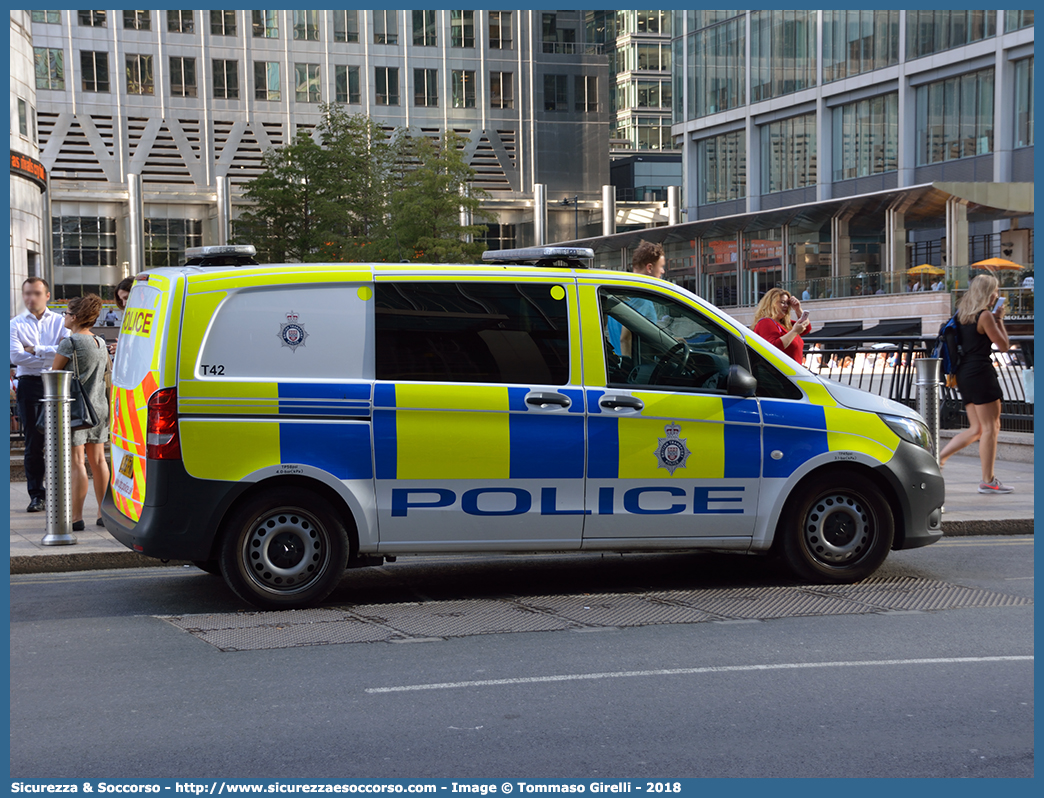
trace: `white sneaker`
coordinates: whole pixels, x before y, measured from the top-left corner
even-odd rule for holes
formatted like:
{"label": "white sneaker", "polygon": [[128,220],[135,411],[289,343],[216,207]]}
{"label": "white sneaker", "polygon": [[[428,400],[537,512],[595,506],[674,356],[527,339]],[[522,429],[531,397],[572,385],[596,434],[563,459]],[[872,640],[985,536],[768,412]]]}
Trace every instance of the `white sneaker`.
{"label": "white sneaker", "polygon": [[1014,488],[1003,484],[996,477],[990,482],[980,482],[978,493],[983,494],[1006,494],[1014,492]]}

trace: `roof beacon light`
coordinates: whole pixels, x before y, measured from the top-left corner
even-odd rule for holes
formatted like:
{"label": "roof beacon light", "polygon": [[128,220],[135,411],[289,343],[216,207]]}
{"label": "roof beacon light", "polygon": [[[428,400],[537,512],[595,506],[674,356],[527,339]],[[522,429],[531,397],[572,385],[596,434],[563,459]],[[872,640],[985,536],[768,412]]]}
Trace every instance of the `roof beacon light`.
{"label": "roof beacon light", "polygon": [[529,264],[543,266],[562,266],[583,268],[590,264],[584,262],[594,260],[594,251],[590,248],[568,247],[550,247],[535,247],[487,251],[482,254],[482,260],[487,263],[506,264]]}
{"label": "roof beacon light", "polygon": [[252,245],[215,245],[209,246],[187,248],[185,252],[186,266],[234,266],[257,265],[254,255],[256,254],[256,248]]}

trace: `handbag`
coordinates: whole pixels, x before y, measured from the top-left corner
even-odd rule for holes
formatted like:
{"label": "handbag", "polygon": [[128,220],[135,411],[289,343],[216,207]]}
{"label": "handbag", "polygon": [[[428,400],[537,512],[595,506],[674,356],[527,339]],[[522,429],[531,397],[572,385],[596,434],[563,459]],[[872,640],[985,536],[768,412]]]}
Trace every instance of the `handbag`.
{"label": "handbag", "polygon": [[[73,351],[74,373],[70,381],[70,430],[75,431],[93,428],[99,424],[99,418],[87,396],[80,381],[76,346],[73,342]],[[37,428],[43,433],[46,428],[46,413],[37,413]]]}

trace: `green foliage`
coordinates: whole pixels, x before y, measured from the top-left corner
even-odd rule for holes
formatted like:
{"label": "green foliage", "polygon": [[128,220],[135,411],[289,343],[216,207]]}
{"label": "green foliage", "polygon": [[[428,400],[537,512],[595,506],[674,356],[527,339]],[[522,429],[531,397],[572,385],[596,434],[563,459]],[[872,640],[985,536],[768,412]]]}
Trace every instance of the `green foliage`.
{"label": "green foliage", "polygon": [[482,192],[468,191],[468,183],[475,173],[464,160],[462,138],[451,132],[438,141],[409,135],[401,129],[389,135],[375,121],[363,115],[350,115],[337,105],[323,105],[316,140],[302,133],[290,145],[264,153],[264,172],[247,186],[245,195],[253,204],[236,222],[236,240],[257,246],[259,258],[272,262],[315,261],[373,262],[382,261],[475,262],[485,246],[467,242],[483,232],[483,225],[461,225],[461,209],[472,216],[479,211]]}

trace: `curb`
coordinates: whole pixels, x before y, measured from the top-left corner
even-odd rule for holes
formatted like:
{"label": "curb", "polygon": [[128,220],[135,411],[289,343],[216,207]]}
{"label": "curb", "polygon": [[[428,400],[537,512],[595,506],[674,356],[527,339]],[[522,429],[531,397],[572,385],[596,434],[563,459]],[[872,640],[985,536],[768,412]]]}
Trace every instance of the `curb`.
{"label": "curb", "polygon": [[[192,562],[184,560],[171,560],[165,561],[143,555],[129,550],[121,551],[116,550],[107,552],[83,553],[59,553],[30,556],[11,556],[10,561],[10,574],[33,574],[150,567],[181,567]],[[942,524],[944,537],[1033,535],[1034,520],[1030,519],[947,521]]]}

